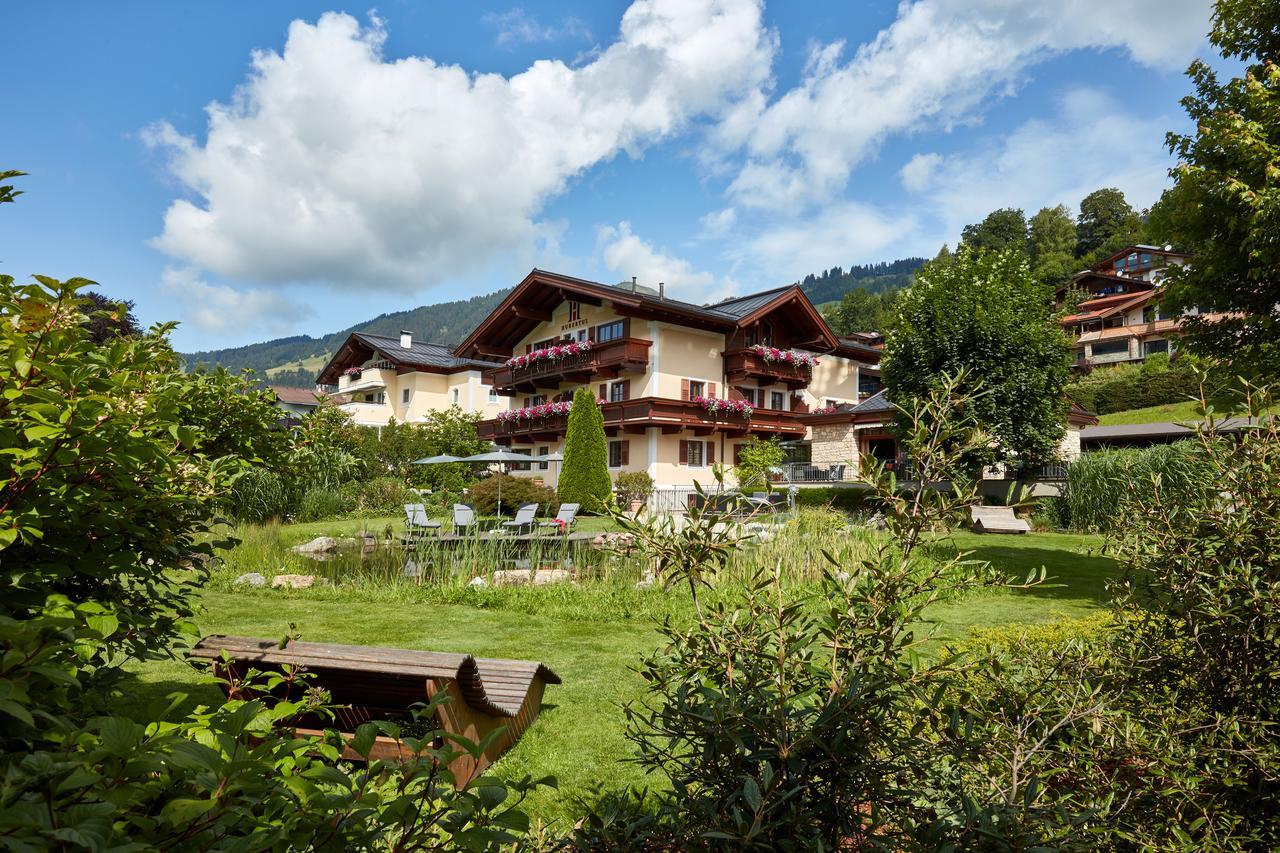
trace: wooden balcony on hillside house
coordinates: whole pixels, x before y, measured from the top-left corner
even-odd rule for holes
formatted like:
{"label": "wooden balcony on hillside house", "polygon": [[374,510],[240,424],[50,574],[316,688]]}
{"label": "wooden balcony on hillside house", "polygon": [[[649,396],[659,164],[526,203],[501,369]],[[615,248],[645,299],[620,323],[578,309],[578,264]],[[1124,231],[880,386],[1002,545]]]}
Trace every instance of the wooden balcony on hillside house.
{"label": "wooden balcony on hillside house", "polygon": [[644,372],[648,369],[651,341],[637,338],[624,338],[594,345],[588,352],[555,360],[542,360],[520,367],[501,366],[488,372],[489,382],[499,394],[510,396],[520,393],[534,393],[540,388],[556,388],[563,383],[589,384],[594,378],[613,379],[624,371]]}
{"label": "wooden balcony on hillside house", "polygon": [[[649,427],[660,427],[666,435],[689,430],[698,435],[710,435],[719,431],[737,438],[749,434],[795,438],[805,435],[806,427],[798,419],[799,412],[768,409],[755,409],[750,417],[721,413],[712,415],[698,402],[649,397],[603,404],[602,409],[606,434],[613,436],[624,433],[643,434]],[[563,437],[567,429],[568,415],[557,415],[538,420],[484,420],[477,425],[477,436],[503,445],[547,441]]]}
{"label": "wooden balcony on hillside house", "polygon": [[724,356],[725,373],[728,383],[732,385],[741,383],[748,380],[753,380],[766,385],[784,383],[792,390],[805,387],[810,383],[812,368],[805,367],[780,361],[768,361],[748,348],[725,351]]}

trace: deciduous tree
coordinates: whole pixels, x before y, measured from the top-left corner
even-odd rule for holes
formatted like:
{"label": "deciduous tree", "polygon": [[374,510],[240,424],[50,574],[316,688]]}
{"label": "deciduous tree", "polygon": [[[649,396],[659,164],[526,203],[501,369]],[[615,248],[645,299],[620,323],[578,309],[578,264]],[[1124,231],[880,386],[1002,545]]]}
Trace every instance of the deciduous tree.
{"label": "deciduous tree", "polygon": [[1280,7],[1276,3],[1224,0],[1217,5],[1211,39],[1223,57],[1245,63],[1244,74],[1221,83],[1210,65],[1197,59],[1188,70],[1196,91],[1181,101],[1197,130],[1191,134],[1169,134],[1169,146],[1180,162],[1171,172],[1177,183],[1165,199],[1171,241],[1195,255],[1193,264],[1169,270],[1168,303],[1175,308],[1197,307],[1235,313],[1233,317],[1217,322],[1191,317],[1186,322],[1188,348],[1229,361],[1239,371],[1267,377],[1280,377],[1280,188],[1280,39]]}
{"label": "deciduous tree", "polygon": [[882,371],[891,400],[902,406],[927,396],[939,376],[964,371],[968,383],[979,383],[982,391],[973,398],[978,423],[995,438],[980,462],[1016,457],[1031,465],[1054,459],[1065,430],[1065,401],[1063,389],[1069,375],[1067,339],[1050,315],[1051,289],[1033,276],[1025,257],[1016,252],[976,252],[965,248],[947,263],[930,263],[918,274],[915,285],[903,295],[897,319],[886,342]]}
{"label": "deciduous tree", "polygon": [[999,251],[1010,249],[1025,253],[1027,249],[1028,228],[1025,216],[1021,209],[1003,208],[992,212],[980,223],[966,226],[962,233],[962,246],[977,250]]}
{"label": "deciduous tree", "polygon": [[1067,208],[1063,205],[1042,208],[1029,221],[1029,255],[1033,272],[1039,280],[1054,287],[1064,284],[1076,270],[1075,251],[1077,240],[1076,226]]}

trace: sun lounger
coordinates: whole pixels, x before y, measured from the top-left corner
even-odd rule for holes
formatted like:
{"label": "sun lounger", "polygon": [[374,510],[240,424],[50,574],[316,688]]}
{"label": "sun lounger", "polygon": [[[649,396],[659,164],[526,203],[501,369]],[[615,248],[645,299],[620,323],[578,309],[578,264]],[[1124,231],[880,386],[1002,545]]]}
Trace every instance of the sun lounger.
{"label": "sun lounger", "polygon": [[514,519],[502,523],[504,528],[514,530],[519,533],[531,530],[536,523],[536,517],[539,506],[537,503],[522,504],[518,509]]}
{"label": "sun lounger", "polygon": [[975,532],[984,533],[1023,534],[1030,532],[1030,525],[1023,519],[1017,517],[1012,507],[1004,506],[988,506],[972,505],[970,508],[972,525]]}
{"label": "sun lounger", "polygon": [[404,504],[404,508],[406,516],[406,530],[411,536],[424,534],[429,530],[436,529],[441,526],[439,522],[433,521],[429,518],[423,504]]}
{"label": "sun lounger", "polygon": [[459,503],[453,504],[453,525],[455,534],[472,529],[477,525],[475,510],[471,506]]}
{"label": "sun lounger", "polygon": [[549,521],[541,522],[539,526],[543,528],[555,528],[555,532],[566,533],[570,532],[580,507],[579,503],[565,503],[560,505],[559,509],[555,518]]}

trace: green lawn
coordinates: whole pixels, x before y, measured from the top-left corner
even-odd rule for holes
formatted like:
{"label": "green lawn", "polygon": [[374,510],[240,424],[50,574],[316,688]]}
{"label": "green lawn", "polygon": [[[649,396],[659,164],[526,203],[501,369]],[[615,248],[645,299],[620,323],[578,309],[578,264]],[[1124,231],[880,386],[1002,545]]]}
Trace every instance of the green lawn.
{"label": "green lawn", "polygon": [[[458,604],[434,604],[342,599],[338,590],[206,592],[198,623],[203,632],[278,637],[294,622],[304,639],[466,652],[482,656],[543,660],[565,679],[563,685],[549,687],[542,716],[516,746],[495,767],[499,776],[554,774],[560,781],[559,791],[538,794],[530,803],[532,813],[543,820],[569,821],[582,812],[578,800],[629,783],[645,784],[638,770],[624,760],[631,754],[622,732],[621,702],[642,695],[642,682],[631,668],[658,640],[651,620],[593,613],[591,605],[599,590],[588,587],[564,593],[583,597],[572,618],[555,618],[504,608],[499,598],[486,609]],[[1044,564],[1053,580],[1034,589],[985,593],[937,606],[931,613],[939,639],[963,637],[972,626],[1042,622],[1094,613],[1103,602],[1105,580],[1117,570],[1113,562],[1098,555],[1098,538],[1054,533],[999,537],[960,533],[956,545],[1017,575]],[[194,700],[210,704],[220,699],[215,688],[197,683],[194,671],[179,661],[149,663],[138,669],[134,694],[140,702],[176,690],[190,692]],[[359,520],[290,526],[289,540],[360,529]]]}
{"label": "green lawn", "polygon": [[[1189,401],[1122,411],[1098,416],[1100,425],[1119,425],[1169,422],[1189,424],[1199,422],[1203,419],[1199,411],[1199,402]],[[1239,414],[1238,412],[1216,412],[1216,417],[1221,417]]]}

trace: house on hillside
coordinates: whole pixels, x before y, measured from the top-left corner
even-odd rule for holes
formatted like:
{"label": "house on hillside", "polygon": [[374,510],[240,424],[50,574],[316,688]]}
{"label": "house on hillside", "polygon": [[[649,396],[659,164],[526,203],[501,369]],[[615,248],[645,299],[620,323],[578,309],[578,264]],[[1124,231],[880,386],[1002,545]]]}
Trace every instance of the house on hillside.
{"label": "house on hillside", "polygon": [[1074,312],[1060,320],[1063,327],[1073,338],[1073,364],[1078,369],[1124,363],[1140,362],[1153,353],[1174,353],[1183,317],[1201,314],[1198,309],[1174,314],[1161,307],[1162,288],[1161,281],[1169,266],[1190,263],[1190,256],[1159,247],[1137,245],[1128,247],[1075,276],[1071,287],[1089,295]]}
{"label": "house on hillside", "polygon": [[349,335],[317,376],[317,388],[326,393],[339,396],[338,406],[351,414],[354,422],[363,426],[382,427],[394,419],[401,423],[423,422],[431,411],[457,406],[463,411],[493,418],[506,404],[482,379],[483,373],[501,363],[493,359],[458,357],[445,345],[413,341],[412,333],[405,331],[397,338],[356,332]]}
{"label": "house on hillside", "polygon": [[320,398],[314,389],[275,385],[271,385],[267,388],[275,397],[275,405],[286,413],[291,419],[295,419],[315,409],[320,404]]}
{"label": "house on hillside", "polygon": [[733,461],[740,447],[753,436],[782,438],[794,447],[809,440],[809,413],[853,405],[879,388],[879,349],[836,335],[798,286],[788,286],[704,306],[668,298],[661,284],[656,291],[634,285],[608,285],[534,269],[453,353],[460,359],[499,359],[485,374],[494,392],[508,402],[505,410],[479,423],[479,436],[536,456],[563,451],[569,404],[576,388],[588,387],[600,402],[605,422],[609,472],[647,471],[661,489],[712,483],[715,463]]}

